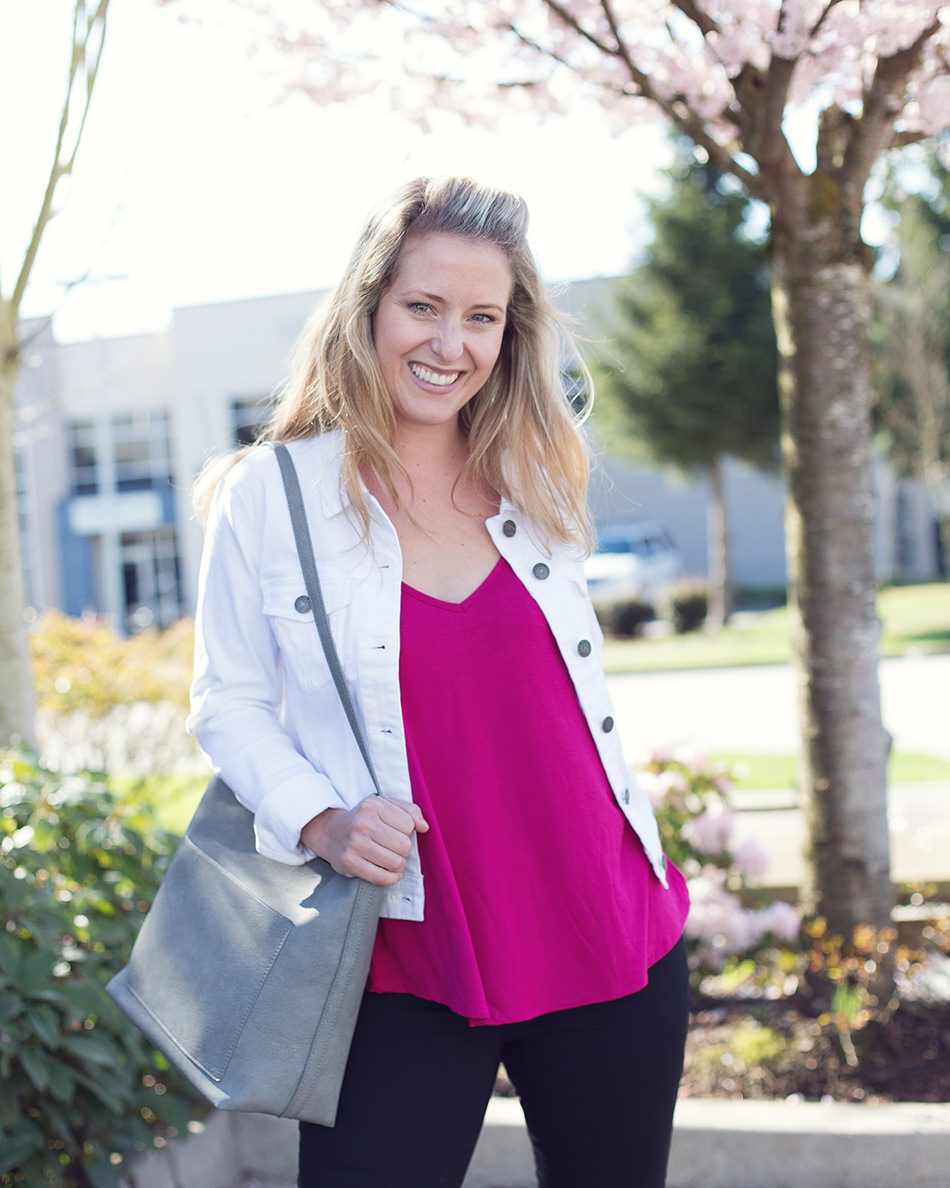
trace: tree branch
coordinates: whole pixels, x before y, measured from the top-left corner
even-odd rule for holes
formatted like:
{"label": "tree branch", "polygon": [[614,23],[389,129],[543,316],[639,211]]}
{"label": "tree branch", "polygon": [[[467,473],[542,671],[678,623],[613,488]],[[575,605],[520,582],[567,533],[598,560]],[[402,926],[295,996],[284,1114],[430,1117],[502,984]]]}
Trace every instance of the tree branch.
{"label": "tree branch", "polygon": [[914,41],[904,49],[878,60],[873,79],[864,96],[863,113],[855,122],[847,146],[842,167],[842,180],[847,185],[863,188],[874,162],[882,152],[896,141],[897,137],[893,124],[900,107],[898,96],[904,82],[919,62],[925,45],[940,29],[940,20],[934,19],[932,23],[924,27]]}
{"label": "tree branch", "polygon": [[843,0],[829,0],[810,32],[810,37],[814,37],[818,33],[833,9]]}
{"label": "tree branch", "polygon": [[[99,0],[94,13],[90,17],[85,0],[75,0],[73,23],[73,47],[65,95],[58,128],[53,160],[40,208],[9,303],[15,319],[21,304],[46,226],[54,215],[53,203],[58,183],[72,172],[89,109],[104,43],[107,14],[110,0]],[[69,154],[64,149],[69,122],[71,104],[81,74],[85,75],[85,92],[82,111]],[[88,48],[98,33],[98,42],[90,61]],[[80,31],[81,17],[85,17],[85,29]]]}
{"label": "tree branch", "polygon": [[[621,43],[613,24],[610,26],[616,38],[616,46],[612,48],[603,42],[587,29],[557,0],[543,0],[544,4],[563,22],[571,28],[581,37],[587,41],[603,54],[614,57],[619,56],[621,51]],[[609,6],[606,0],[602,0],[602,7],[608,10]]]}
{"label": "tree branch", "polygon": [[623,62],[640,95],[657,105],[682,133],[707,152],[711,161],[722,172],[731,174],[739,179],[751,194],[757,197],[764,197],[760,178],[737,162],[732,154],[708,132],[703,121],[691,107],[685,96],[666,97],[657,92],[646,73],[638,67],[621,35],[619,25],[614,14],[611,0],[601,0],[602,7],[617,43],[618,55]]}
{"label": "tree branch", "polygon": [[694,0],[673,0],[673,6],[680,11],[697,26],[705,38],[712,32],[719,32],[719,26],[715,20],[701,10]]}

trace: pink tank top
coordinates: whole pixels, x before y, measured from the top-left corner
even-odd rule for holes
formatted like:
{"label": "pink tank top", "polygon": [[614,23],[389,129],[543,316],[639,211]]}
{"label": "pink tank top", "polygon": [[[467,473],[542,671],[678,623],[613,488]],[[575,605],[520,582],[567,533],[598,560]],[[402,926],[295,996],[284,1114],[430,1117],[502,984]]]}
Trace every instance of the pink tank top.
{"label": "pink tank top", "polygon": [[476,1025],[522,1021],[552,1011],[622,997],[646,986],[648,967],[669,951],[680,937],[689,905],[684,879],[671,863],[666,891],[652,872],[639,840],[617,806],[564,663],[542,612],[503,558],[482,585],[462,603],[447,603],[406,586],[402,587],[400,683],[413,794],[431,827],[418,838],[426,895],[425,921],[380,920],[368,985],[369,990],[408,993],[444,1004]]}

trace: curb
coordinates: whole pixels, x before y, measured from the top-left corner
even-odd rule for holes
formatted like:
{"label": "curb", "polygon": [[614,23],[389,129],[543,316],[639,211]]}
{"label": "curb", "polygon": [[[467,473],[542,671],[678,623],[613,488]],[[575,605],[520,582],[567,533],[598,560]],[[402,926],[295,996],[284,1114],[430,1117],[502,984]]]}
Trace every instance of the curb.
{"label": "curb", "polygon": [[[684,1098],[677,1104],[668,1188],[891,1188],[910,1182],[917,1188],[945,1188],[950,1161],[950,1103],[859,1104],[721,1100]],[[132,1162],[122,1188],[238,1188],[251,1179],[256,1188],[293,1188],[296,1176],[297,1123],[263,1115],[216,1112],[189,1137]],[[519,1103],[514,1098],[492,1098],[464,1188],[536,1188],[532,1156]]]}

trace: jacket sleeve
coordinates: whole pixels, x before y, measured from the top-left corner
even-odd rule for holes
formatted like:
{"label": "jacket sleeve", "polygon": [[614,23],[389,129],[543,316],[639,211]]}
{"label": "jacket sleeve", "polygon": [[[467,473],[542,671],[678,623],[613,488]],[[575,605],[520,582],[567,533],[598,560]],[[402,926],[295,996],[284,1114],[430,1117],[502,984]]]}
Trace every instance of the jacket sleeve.
{"label": "jacket sleeve", "polygon": [[260,485],[233,482],[234,470],[223,479],[217,491],[206,531],[200,571],[196,612],[194,677],[191,689],[191,710],[186,725],[210,760],[214,771],[224,779],[244,806],[254,812],[257,849],[264,855],[289,864],[301,864],[314,855],[299,843],[300,828],[326,808],[343,806],[330,781],[302,755],[282,723],[283,684],[280,654],[270,625],[263,612],[259,563],[261,534],[267,530],[265,493]]}

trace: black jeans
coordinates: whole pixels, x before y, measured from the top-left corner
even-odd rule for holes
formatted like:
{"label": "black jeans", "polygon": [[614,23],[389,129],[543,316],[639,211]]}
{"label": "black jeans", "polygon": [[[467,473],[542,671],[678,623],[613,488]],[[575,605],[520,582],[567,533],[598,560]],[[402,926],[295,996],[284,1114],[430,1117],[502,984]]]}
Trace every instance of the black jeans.
{"label": "black jeans", "polygon": [[648,986],[626,998],[547,1014],[523,1023],[473,1027],[445,1007],[409,995],[365,993],[347,1069],[335,1128],[301,1123],[299,1188],[460,1188],[469,1164],[501,1061],[520,1097],[533,1146],[540,1188],[663,1188],[688,1019],[689,991],[683,941],[651,968]]}

